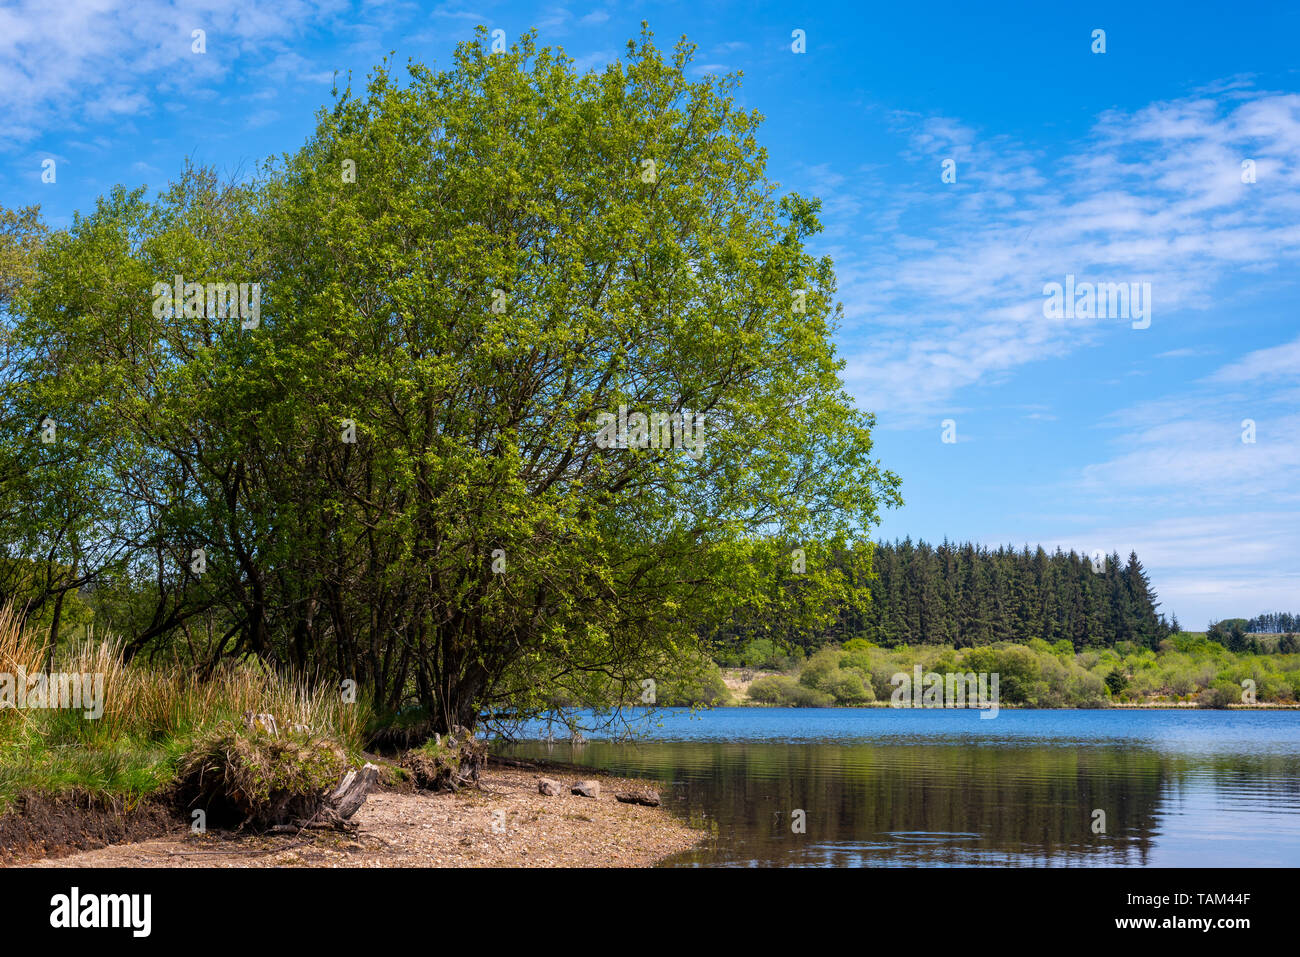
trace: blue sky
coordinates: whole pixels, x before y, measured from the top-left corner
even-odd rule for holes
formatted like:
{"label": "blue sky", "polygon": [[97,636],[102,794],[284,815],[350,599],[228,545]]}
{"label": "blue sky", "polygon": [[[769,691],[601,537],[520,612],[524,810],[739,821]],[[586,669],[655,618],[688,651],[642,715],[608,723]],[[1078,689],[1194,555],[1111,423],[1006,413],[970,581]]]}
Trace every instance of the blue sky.
{"label": "blue sky", "polygon": [[[1300,10],[1295,4],[944,4],[579,4],[348,2],[0,2],[0,204],[40,203],[56,227],[117,183],[161,187],[189,157],[230,173],[302,144],[338,70],[361,78],[386,53],[440,64],[479,22],[513,37],[535,25],[543,44],[561,46],[585,68],[616,58],[645,18],[664,47],[685,32],[698,46],[697,72],[743,71],[742,101],[763,113],[771,174],[784,188],[822,197],[826,230],[816,245],[835,259],[846,320],[838,338],[850,391],[878,416],[877,449],[884,463],[903,477],[906,507],[886,514],[880,535],[1140,553],[1167,610],[1197,629],[1210,618],[1300,609]],[[1081,281],[1151,283],[1151,325],[1136,330],[1125,318],[1051,320],[1043,315],[1043,286],[1071,274]],[[207,53],[191,53],[193,29],[206,30]],[[795,28],[807,34],[805,54],[790,49]],[[1106,52],[1091,52],[1095,29],[1106,30]],[[1255,183],[1241,182],[1244,159],[1255,160]],[[45,159],[55,159],[56,182],[40,180]],[[945,159],[955,161],[956,183],[940,180]],[[954,420],[957,442],[941,441],[945,419]],[[1255,421],[1256,442],[1241,441],[1245,419]]]}

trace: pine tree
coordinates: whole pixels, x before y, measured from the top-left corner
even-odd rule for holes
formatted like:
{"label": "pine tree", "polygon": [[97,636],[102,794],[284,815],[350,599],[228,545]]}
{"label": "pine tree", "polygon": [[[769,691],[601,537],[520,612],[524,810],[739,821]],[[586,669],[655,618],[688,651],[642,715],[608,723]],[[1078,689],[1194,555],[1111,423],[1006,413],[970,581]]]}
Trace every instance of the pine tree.
{"label": "pine tree", "polygon": [[[1076,650],[1130,640],[1154,649],[1167,635],[1182,631],[1176,615],[1166,622],[1143,565],[1132,551],[1126,564],[1111,554],[1099,571],[1080,553],[1000,546],[994,551],[968,543],[944,542],[937,547],[908,538],[874,546],[867,606],[847,604],[824,624],[811,624],[818,616],[806,613],[798,620],[772,610],[783,606],[798,608],[799,575],[772,582],[772,604],[739,612],[716,635],[720,644],[736,644],[758,635],[812,652],[824,644],[861,636],[886,647],[906,643],[952,644],[957,647],[983,646],[996,641],[1069,640]],[[1238,620],[1242,634],[1298,624],[1291,614],[1267,613],[1250,620]],[[1214,636],[1226,643],[1233,638],[1228,621],[1219,625]],[[854,582],[858,576],[846,555],[840,569]],[[1245,648],[1246,636],[1236,642]]]}
{"label": "pine tree", "polygon": [[1149,580],[1135,552],[1131,552],[1123,576],[1127,593],[1129,621],[1133,640],[1152,648],[1156,647],[1163,636],[1156,610],[1160,604],[1154,600],[1158,597],[1151,589]]}

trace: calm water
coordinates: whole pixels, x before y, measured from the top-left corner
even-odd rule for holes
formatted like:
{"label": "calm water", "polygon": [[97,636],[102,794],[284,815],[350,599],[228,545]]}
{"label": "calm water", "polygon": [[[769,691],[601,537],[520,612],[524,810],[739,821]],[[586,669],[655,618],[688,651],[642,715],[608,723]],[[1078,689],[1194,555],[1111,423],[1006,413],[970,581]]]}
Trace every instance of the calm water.
{"label": "calm water", "polygon": [[[666,862],[678,866],[927,866],[1021,865],[1080,866],[1300,866],[1300,712],[1128,711],[1003,711],[990,721],[971,710],[727,708],[695,715],[674,710],[630,716],[642,739],[624,744],[590,731],[585,745],[527,740],[497,748],[500,753],[582,764],[659,780],[666,807],[711,831],[707,846]],[[792,811],[803,810],[806,832],[792,833]],[[1105,812],[1105,833],[1093,833],[1095,810]],[[524,733],[544,738],[545,726],[532,725]]]}

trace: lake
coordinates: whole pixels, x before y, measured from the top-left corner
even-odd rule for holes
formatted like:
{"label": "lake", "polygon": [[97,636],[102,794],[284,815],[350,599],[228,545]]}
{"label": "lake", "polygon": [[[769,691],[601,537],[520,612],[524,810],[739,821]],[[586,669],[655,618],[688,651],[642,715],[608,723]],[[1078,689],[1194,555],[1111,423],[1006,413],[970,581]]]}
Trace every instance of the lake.
{"label": "lake", "polygon": [[701,713],[672,709],[626,715],[640,739],[631,744],[589,731],[587,744],[545,743],[546,725],[532,722],[523,732],[531,738],[493,747],[500,754],[580,764],[659,781],[665,807],[711,832],[703,847],[663,863],[672,866],[1300,866],[1300,711],[1003,710],[991,721],[967,710],[723,708]]}

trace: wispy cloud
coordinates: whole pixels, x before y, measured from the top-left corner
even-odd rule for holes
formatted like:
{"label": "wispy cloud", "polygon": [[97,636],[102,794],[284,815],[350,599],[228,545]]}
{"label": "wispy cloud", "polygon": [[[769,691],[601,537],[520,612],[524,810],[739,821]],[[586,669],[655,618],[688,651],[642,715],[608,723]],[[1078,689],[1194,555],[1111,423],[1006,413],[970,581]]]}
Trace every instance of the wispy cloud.
{"label": "wispy cloud", "polygon": [[1105,423],[1116,430],[1112,456],[1081,468],[1062,497],[1078,505],[1092,503],[1087,515],[1073,519],[1079,538],[1107,551],[1135,549],[1158,578],[1163,596],[1174,609],[1227,612],[1226,604],[1247,617],[1269,608],[1291,607],[1300,589],[1300,567],[1295,558],[1300,531],[1300,405],[1300,343],[1300,339],[1277,346],[1256,350],[1171,394],[1141,403],[1106,417]]}
{"label": "wispy cloud", "polygon": [[1274,347],[1254,351],[1218,370],[1208,380],[1220,383],[1262,382],[1273,383],[1281,379],[1300,378],[1300,337],[1291,342]]}
{"label": "wispy cloud", "polygon": [[430,11],[429,17],[434,18],[469,20],[478,23],[487,23],[489,19],[483,14],[466,6],[457,0],[438,4]]}
{"label": "wispy cloud", "polygon": [[[27,142],[50,128],[147,113],[153,109],[155,82],[167,89],[190,92],[221,81],[246,54],[257,53],[239,65],[243,71],[269,70],[271,79],[308,79],[318,83],[322,72],[289,46],[310,27],[327,24],[350,9],[345,0],[287,0],[272,5],[249,0],[143,0],[121,5],[95,0],[68,0],[54,5],[35,0],[18,0],[0,8],[0,141]],[[205,31],[206,54],[192,51],[194,30]]]}
{"label": "wispy cloud", "polygon": [[572,13],[565,7],[556,5],[548,7],[545,11],[534,17],[533,22],[544,42],[547,38],[567,34],[573,22]]}
{"label": "wispy cloud", "polygon": [[1151,573],[1165,613],[1177,613],[1184,628],[1202,629],[1210,617],[1251,616],[1267,610],[1286,610],[1294,607],[1296,596],[1300,594],[1300,571],[1294,560],[1296,539],[1300,537],[1300,513],[1265,510],[1242,510],[1231,515],[1158,518],[1119,525],[1098,525],[1068,539],[1045,543],[1047,547],[1073,548],[1088,554],[1094,549],[1126,555],[1135,550]]}
{"label": "wispy cloud", "polygon": [[[1073,275],[1108,282],[1150,281],[1157,324],[1179,310],[1209,308],[1219,282],[1246,269],[1264,274],[1294,270],[1300,256],[1300,96],[1236,87],[1214,98],[1200,94],[1127,113],[1112,110],[1099,116],[1085,139],[1062,160],[1041,155],[1030,145],[975,130],[949,118],[892,113],[891,122],[907,135],[908,159],[925,174],[904,190],[885,190],[878,176],[815,170],[827,208],[829,252],[835,256],[847,318],[845,333],[848,383],[863,403],[896,423],[933,416],[963,387],[994,382],[1019,366],[1070,352],[1105,335],[1143,334],[1114,319],[1046,320],[1042,313],[1043,285]],[[944,159],[956,160],[956,184],[939,181]],[[1242,183],[1242,159],[1254,159],[1257,183]],[[870,233],[851,219],[870,209]],[[925,214],[924,228],[903,225]]]}

